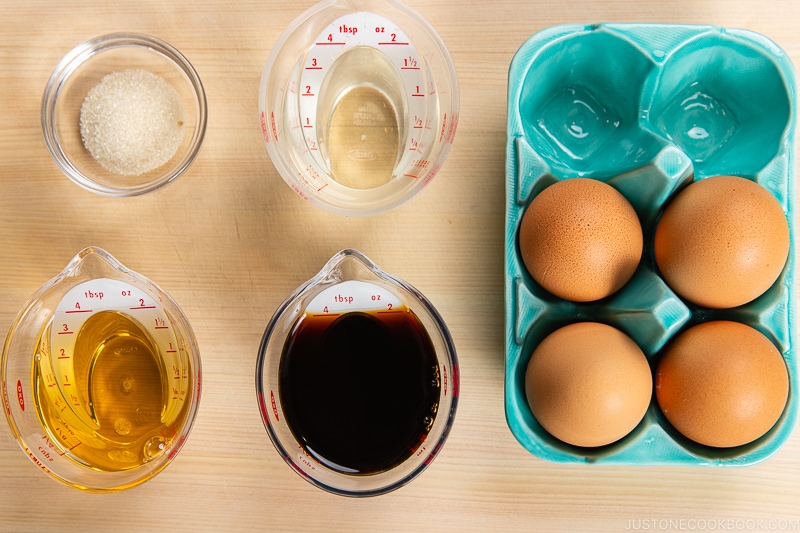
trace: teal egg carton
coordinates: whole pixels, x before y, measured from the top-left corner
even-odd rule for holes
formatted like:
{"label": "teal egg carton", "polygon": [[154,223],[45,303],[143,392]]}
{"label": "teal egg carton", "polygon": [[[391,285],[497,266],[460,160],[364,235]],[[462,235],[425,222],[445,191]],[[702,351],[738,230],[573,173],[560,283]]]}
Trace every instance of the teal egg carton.
{"label": "teal egg carton", "polygon": [[[762,461],[778,450],[791,434],[798,412],[794,245],[797,97],[794,67],[784,51],[765,37],[750,31],[707,26],[640,24],[559,25],[536,34],[521,46],[510,65],[506,159],[505,291],[505,407],[508,426],[522,446],[539,458],[562,463],[748,465]],[[566,444],[548,434],[534,418],[526,399],[524,380],[529,356],[545,336],[568,323],[587,321],[603,322],[626,332],[642,348],[654,372],[663,348],[672,337],[694,324],[712,320],[732,320],[750,325],[765,334],[782,352],[789,374],[789,395],[785,411],[772,429],[758,440],[736,448],[712,448],[690,441],[675,430],[659,410],[654,394],[645,417],[632,432],[618,442],[597,448],[583,448]],[[735,175],[756,181],[776,196],[788,220],[791,239],[789,258],[781,275],[767,292],[748,304],[732,309],[707,309],[681,300],[660,277],[653,255],[653,232],[664,207],[677,192],[694,181],[717,175]],[[632,279],[616,293],[597,302],[575,303],[554,297],[537,284],[524,267],[518,245],[519,224],[526,208],[537,194],[556,181],[578,177],[596,179],[610,184],[627,198],[640,217],[645,243],[641,262]]]}

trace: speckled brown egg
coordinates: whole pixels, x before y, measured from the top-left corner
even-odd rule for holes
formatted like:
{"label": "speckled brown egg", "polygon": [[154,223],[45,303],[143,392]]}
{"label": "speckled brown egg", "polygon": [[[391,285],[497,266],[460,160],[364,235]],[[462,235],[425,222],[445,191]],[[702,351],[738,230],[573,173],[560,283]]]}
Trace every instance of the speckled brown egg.
{"label": "speckled brown egg", "polygon": [[657,265],[666,283],[682,298],[708,308],[730,308],[750,302],[766,291],[778,278],[787,260],[789,249],[789,230],[787,220],[779,203],[767,190],[753,181],[733,176],[717,176],[695,182],[678,194],[665,210],[655,232],[654,249]]}
{"label": "speckled brown egg", "polygon": [[779,419],[787,402],[789,383],[787,368],[781,354],[768,338],[750,326],[730,321],[713,321],[694,326],[678,336],[668,347],[659,362],[656,373],[656,398],[665,417],[681,434],[698,443],[714,447],[733,447],[751,442],[765,434]]}
{"label": "speckled brown egg", "polygon": [[548,187],[535,197],[523,215],[519,233],[519,248],[522,259],[529,273],[545,290],[558,297],[577,302],[585,302],[597,300],[616,292],[633,276],[641,257],[643,242],[641,225],[633,208],[623,195],[609,185],[593,179],[575,178],[558,182]]}
{"label": "speckled brown egg", "polygon": [[595,447],[613,443],[631,432],[642,419],[649,405],[652,393],[652,379],[649,365],[642,351],[632,339],[616,328],[595,322],[583,322],[565,326],[548,335],[533,352],[526,369],[525,386],[528,403],[535,418],[547,432],[565,443],[583,447]]}

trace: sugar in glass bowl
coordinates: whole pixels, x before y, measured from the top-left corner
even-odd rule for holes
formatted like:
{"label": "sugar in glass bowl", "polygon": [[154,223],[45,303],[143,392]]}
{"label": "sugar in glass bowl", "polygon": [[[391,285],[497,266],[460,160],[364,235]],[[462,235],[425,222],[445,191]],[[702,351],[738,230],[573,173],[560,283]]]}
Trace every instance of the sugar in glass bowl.
{"label": "sugar in glass bowl", "polygon": [[[48,150],[58,166],[71,180],[91,192],[112,197],[136,196],[155,190],[177,179],[193,162],[201,147],[207,123],[207,108],[205,92],[196,70],[180,52],[171,45],[152,36],[130,33],[115,33],[97,37],[75,47],[57,65],[46,86],[42,102],[41,116],[44,137]],[[81,129],[81,109],[91,90],[115,77],[124,91],[152,96],[128,113],[126,117],[135,119],[136,124],[120,127],[106,123],[106,133],[122,136],[107,143],[108,135],[85,141]],[[172,136],[174,144],[168,153],[160,154],[161,161],[153,164],[132,164],[130,155],[150,150],[161,151],[163,147],[148,148],[146,135],[132,135],[150,128],[160,128],[159,118],[138,112],[157,100],[167,99],[174,108],[183,111],[172,125],[183,132]],[[98,144],[113,157],[123,157],[123,167],[105,164],[107,159],[96,157]],[[95,119],[114,105],[114,93],[105,90],[106,107],[94,107]],[[126,136],[141,144],[125,151],[120,149]],[[92,154],[86,147],[93,146]],[[125,127],[135,128],[125,132]]]}

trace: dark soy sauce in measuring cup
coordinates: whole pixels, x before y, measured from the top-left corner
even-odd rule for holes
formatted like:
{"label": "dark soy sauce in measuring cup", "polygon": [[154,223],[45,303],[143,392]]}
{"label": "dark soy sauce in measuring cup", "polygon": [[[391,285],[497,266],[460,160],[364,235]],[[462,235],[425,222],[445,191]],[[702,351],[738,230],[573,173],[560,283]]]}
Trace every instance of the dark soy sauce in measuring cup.
{"label": "dark soy sauce in measuring cup", "polygon": [[296,323],[283,348],[279,371],[279,390],[286,421],[295,437],[309,454],[331,469],[351,475],[375,474],[396,467],[413,454],[424,440],[433,423],[438,408],[441,384],[438,361],[431,339],[416,315],[406,307],[396,307],[391,311],[361,311],[338,314],[306,314]]}

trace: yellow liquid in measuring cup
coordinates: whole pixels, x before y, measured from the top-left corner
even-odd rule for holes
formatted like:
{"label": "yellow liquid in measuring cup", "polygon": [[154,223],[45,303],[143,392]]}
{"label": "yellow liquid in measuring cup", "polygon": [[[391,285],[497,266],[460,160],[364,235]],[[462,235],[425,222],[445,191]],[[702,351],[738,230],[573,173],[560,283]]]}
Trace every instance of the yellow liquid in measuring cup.
{"label": "yellow liquid in measuring cup", "polygon": [[328,146],[332,175],[337,182],[349,187],[361,189],[374,188],[382,185],[390,180],[398,157],[399,132],[396,112],[389,98],[380,91],[371,86],[356,87],[345,93],[334,109],[330,123]]}
{"label": "yellow liquid in measuring cup", "polygon": [[169,401],[174,392],[172,370],[166,368],[158,347],[138,322],[125,314],[114,311],[100,311],[89,318],[76,334],[72,363],[74,368],[74,380],[56,378],[53,364],[59,354],[49,353],[50,325],[43,333],[38,344],[33,371],[34,394],[36,409],[47,435],[67,456],[92,468],[103,471],[120,471],[138,467],[161,454],[184,423],[189,410],[189,398],[182,398],[176,411],[175,401],[168,407]]}

